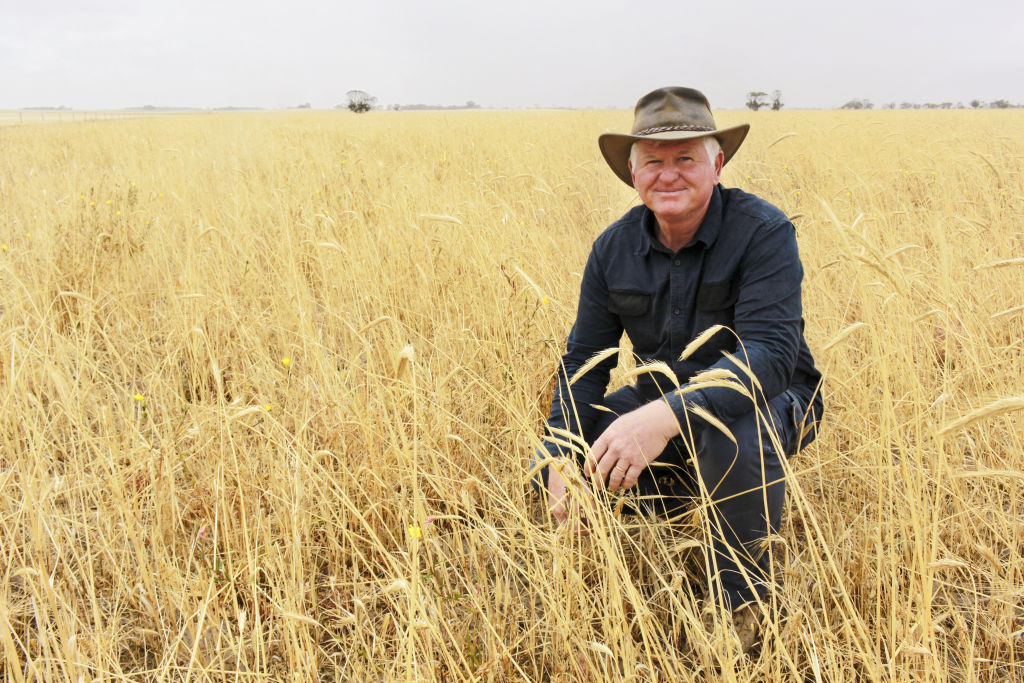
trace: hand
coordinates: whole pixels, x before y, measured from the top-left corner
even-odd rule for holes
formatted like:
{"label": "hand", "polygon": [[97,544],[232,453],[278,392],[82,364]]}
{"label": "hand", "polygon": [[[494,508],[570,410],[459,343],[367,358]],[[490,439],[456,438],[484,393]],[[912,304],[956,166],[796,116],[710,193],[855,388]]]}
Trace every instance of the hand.
{"label": "hand", "polygon": [[593,444],[583,471],[588,478],[593,476],[611,492],[627,490],[635,485],[643,470],[664,451],[670,439],[678,433],[678,425],[674,414],[665,401],[654,401],[621,416],[612,423]]}
{"label": "hand", "polygon": [[579,535],[589,535],[589,531],[586,526],[586,520],[583,516],[578,502],[574,501],[557,467],[553,465],[548,465],[548,497],[549,509],[561,525],[568,525]]}

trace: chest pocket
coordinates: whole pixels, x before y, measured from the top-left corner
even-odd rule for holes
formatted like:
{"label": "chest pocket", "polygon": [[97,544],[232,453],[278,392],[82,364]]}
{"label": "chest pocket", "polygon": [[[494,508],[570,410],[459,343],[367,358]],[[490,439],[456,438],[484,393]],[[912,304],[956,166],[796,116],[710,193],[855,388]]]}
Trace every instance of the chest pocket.
{"label": "chest pocket", "polygon": [[645,316],[650,312],[651,304],[651,293],[634,290],[609,290],[607,307],[609,311],[623,317],[631,318]]}
{"label": "chest pocket", "polygon": [[[696,302],[697,312],[694,334],[698,334],[715,325],[722,325],[728,328],[734,328],[734,305],[738,299],[739,287],[735,279],[703,283],[698,291]],[[718,359],[723,351],[735,352],[736,342],[733,333],[728,330],[721,330],[703,344],[693,357],[694,360],[712,363]]]}
{"label": "chest pocket", "polygon": [[735,279],[712,282],[704,282],[698,291],[696,303],[698,310],[710,312],[731,309],[738,299],[739,287]]}
{"label": "chest pocket", "polygon": [[654,296],[651,292],[639,290],[609,290],[607,307],[610,312],[619,316],[622,325],[633,345],[635,352],[641,354],[653,352],[659,345],[661,324],[653,318]]}

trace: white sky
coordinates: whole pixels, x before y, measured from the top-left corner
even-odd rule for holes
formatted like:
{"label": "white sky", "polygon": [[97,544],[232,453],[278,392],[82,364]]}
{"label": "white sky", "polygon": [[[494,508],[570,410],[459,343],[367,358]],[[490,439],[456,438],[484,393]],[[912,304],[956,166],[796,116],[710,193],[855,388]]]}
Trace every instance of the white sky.
{"label": "white sky", "polygon": [[662,85],[688,85],[706,92],[714,108],[742,108],[747,91],[780,89],[787,108],[830,108],[854,98],[868,98],[878,106],[888,102],[1024,101],[1024,2],[1017,0],[948,1],[860,0],[856,2],[723,0],[696,3],[685,0],[377,0],[322,2],[311,0],[186,0],[151,2],[144,0],[0,0],[0,108],[65,105],[78,109],[141,106],[295,106],[306,101],[324,109],[344,102],[347,90],[360,88],[376,96],[380,104],[461,104],[470,99],[486,107],[632,107],[639,95]]}

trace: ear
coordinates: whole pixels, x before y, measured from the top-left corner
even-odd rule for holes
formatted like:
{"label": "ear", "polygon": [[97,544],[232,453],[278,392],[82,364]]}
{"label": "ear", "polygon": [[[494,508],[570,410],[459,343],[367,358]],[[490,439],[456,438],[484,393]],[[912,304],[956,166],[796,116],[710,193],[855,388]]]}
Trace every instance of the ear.
{"label": "ear", "polygon": [[724,166],[724,153],[720,150],[719,150],[714,161],[714,165],[716,174],[716,184],[720,179],[722,170]]}

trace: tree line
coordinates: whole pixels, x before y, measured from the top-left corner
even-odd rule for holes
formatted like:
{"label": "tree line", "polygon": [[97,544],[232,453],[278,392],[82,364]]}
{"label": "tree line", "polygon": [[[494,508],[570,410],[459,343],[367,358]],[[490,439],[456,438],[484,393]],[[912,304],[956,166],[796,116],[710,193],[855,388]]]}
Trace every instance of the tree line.
{"label": "tree line", "polygon": [[[985,103],[979,99],[973,99],[965,106],[963,102],[915,103],[905,101],[901,103],[890,102],[879,107],[886,109],[961,109],[970,108],[975,109],[984,108],[997,109],[1020,108],[1024,105],[1011,103],[1004,98]],[[764,91],[751,91],[747,93],[746,107],[754,112],[767,107],[776,112],[784,107],[781,90],[776,89],[770,94]],[[347,102],[336,106],[337,109],[348,109],[356,113],[361,113],[375,109],[377,98],[361,90],[351,90],[346,94]],[[468,101],[465,105],[445,106],[417,105],[393,105],[392,109],[465,109],[480,108],[474,101]],[[855,98],[848,101],[838,108],[848,110],[869,110],[875,107],[874,103],[867,99]],[[309,107],[307,103],[301,107]]]}
{"label": "tree line", "polygon": [[[924,103],[902,102],[898,105],[893,101],[880,106],[884,109],[964,109],[969,108],[974,109],[985,108],[996,109],[1019,108],[1024,105],[1012,103],[1005,99],[999,99],[987,103],[978,99],[973,99],[966,105],[962,102],[948,102],[936,103],[928,102]],[[874,108],[874,104],[870,100],[864,99],[852,99],[843,104],[839,109],[848,109],[857,110]]]}

